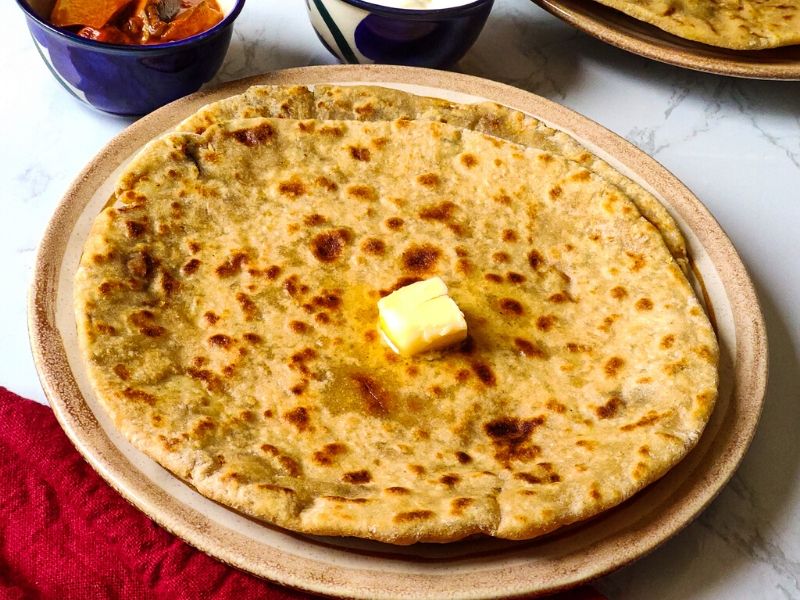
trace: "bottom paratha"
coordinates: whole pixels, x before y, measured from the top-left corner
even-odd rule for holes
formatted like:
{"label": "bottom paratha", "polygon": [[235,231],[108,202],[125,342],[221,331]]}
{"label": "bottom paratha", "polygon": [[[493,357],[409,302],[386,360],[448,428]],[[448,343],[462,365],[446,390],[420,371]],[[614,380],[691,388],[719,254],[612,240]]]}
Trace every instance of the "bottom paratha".
{"label": "bottom paratha", "polygon": [[[531,538],[612,507],[660,476],[695,444],[713,408],[717,382],[717,345],[710,324],[659,233],[615,186],[562,157],[445,124],[417,121],[373,122],[248,119],[213,125],[201,134],[173,133],[151,143],[122,174],[115,194],[119,204],[105,209],[93,225],[76,278],[76,310],[81,345],[97,395],[127,439],[207,496],[277,525],[308,533],[357,536],[394,543],[454,540],[477,533],[512,539]],[[412,358],[400,358],[383,345],[375,329],[377,299],[402,284],[430,275],[442,276],[467,319],[471,337],[457,348]]]}

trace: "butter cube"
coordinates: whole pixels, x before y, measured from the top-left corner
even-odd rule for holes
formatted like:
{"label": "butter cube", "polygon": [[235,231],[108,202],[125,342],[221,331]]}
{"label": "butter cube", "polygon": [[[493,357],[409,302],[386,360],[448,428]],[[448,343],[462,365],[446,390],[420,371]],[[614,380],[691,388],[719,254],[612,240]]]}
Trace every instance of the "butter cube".
{"label": "butter cube", "polygon": [[401,355],[408,356],[429,350],[440,349],[461,341],[467,337],[467,326],[463,314],[449,295],[447,287],[442,278],[435,277],[403,287],[378,301],[379,321],[379,328],[384,338],[393,350]]}

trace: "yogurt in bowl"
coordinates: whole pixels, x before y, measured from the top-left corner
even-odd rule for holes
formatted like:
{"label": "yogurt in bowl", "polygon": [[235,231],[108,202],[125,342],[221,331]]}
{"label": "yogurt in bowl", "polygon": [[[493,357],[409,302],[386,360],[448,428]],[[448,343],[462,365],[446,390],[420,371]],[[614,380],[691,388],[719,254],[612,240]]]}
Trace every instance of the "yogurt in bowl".
{"label": "yogurt in bowl", "polygon": [[474,3],[474,0],[369,0],[363,4],[371,4],[384,7],[412,10],[438,10],[458,7]]}
{"label": "yogurt in bowl", "polygon": [[319,39],[331,53],[343,62],[368,64],[378,63],[439,68],[449,67],[458,61],[473,45],[484,25],[495,0],[373,0],[369,2],[361,0],[306,0],[309,17]]}

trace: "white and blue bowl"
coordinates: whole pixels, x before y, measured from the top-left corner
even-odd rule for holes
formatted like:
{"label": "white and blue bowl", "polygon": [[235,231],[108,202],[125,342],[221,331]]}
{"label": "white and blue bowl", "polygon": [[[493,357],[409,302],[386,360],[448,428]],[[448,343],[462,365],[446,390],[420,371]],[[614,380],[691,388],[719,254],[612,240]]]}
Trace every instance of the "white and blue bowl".
{"label": "white and blue bowl", "polygon": [[219,3],[225,13],[223,20],[208,30],[178,41],[151,45],[117,45],[90,40],[53,26],[47,21],[55,0],[16,0],[25,14],[30,32],[37,49],[51,72],[61,85],[74,97],[101,111],[117,115],[138,116],[195,91],[214,76],[222,64],[230,43],[234,21],[241,11],[245,0],[229,0]]}
{"label": "white and blue bowl", "polygon": [[478,0],[457,6],[439,9],[406,9],[385,7],[361,0],[305,0],[311,22],[320,40],[331,53],[343,62],[364,64],[377,63],[438,68],[445,68],[454,64],[469,50],[481,31],[491,10],[494,0]]}

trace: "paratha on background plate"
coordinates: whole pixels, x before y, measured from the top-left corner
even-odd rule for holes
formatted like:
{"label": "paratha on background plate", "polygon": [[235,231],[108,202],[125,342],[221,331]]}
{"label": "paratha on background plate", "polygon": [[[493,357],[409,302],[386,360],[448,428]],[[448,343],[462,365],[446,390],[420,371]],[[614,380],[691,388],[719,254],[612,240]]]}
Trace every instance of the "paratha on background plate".
{"label": "paratha on background plate", "polygon": [[201,133],[210,125],[236,118],[262,117],[335,119],[369,121],[404,119],[444,122],[454,126],[486,133],[512,142],[558,154],[585,167],[617,186],[661,233],[671,253],[685,273],[689,272],[685,242],[676,223],[658,200],[640,186],[612,168],[565,133],[556,130],[528,115],[491,102],[466,105],[377,86],[351,86],[317,85],[312,89],[302,86],[261,86],[252,86],[244,93],[207,105],[178,125],[177,130]]}
{"label": "paratha on background plate", "polygon": [[[717,384],[717,344],[709,321],[659,233],[615,185],[561,156],[446,124],[407,120],[368,122],[254,118],[212,124],[201,133],[175,132],[149,143],[120,177],[114,204],[100,214],[87,241],[74,286],[80,343],[96,393],[118,428],[136,446],[209,497],[271,523],[305,533],[355,536],[399,544],[455,540],[477,533],[512,539],[531,538],[613,507],[664,473],[695,445],[714,406]],[[434,275],[442,276],[467,319],[471,338],[461,346],[408,359],[394,354],[376,334],[376,300],[399,285]]]}
{"label": "paratha on background plate", "polygon": [[800,3],[796,0],[595,0],[600,3],[620,11],[632,17],[648,23],[679,37],[715,46],[738,50],[758,50],[800,44]]}

